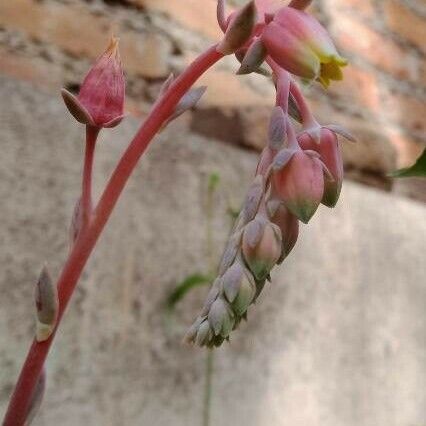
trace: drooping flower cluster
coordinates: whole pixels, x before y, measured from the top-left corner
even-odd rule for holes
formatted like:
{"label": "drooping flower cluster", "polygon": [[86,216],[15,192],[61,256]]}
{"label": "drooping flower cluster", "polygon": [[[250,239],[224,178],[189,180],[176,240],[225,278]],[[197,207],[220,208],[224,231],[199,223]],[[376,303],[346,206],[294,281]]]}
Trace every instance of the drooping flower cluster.
{"label": "drooping flower cluster", "polygon": [[[287,6],[283,6],[280,0],[255,0],[226,18],[224,12],[224,2],[219,0],[218,19],[225,36],[218,48],[228,55],[233,50],[241,64],[238,74],[256,72],[265,73],[263,66],[264,61],[270,66],[274,83],[277,91],[276,106],[272,111],[266,145],[260,157],[255,176],[228,242],[218,269],[218,275],[211,288],[200,314],[185,336],[185,341],[208,347],[220,346],[243,319],[247,319],[247,310],[256,300],[270,276],[271,270],[288,256],[297,241],[299,230],[299,222],[308,223],[321,203],[329,207],[335,207],[340,194],[343,176],[343,162],[337,134],[353,139],[344,129],[336,125],[321,126],[313,116],[294,78],[319,82],[326,88],[332,80],[342,79],[341,67],[347,63],[338,53],[325,29],[311,16],[302,10],[310,1],[294,0]],[[251,24],[251,33],[247,35],[247,24]],[[289,118],[293,118],[302,126],[298,127]],[[235,49],[235,40],[240,40],[239,48]],[[228,42],[231,34],[233,43]]]}

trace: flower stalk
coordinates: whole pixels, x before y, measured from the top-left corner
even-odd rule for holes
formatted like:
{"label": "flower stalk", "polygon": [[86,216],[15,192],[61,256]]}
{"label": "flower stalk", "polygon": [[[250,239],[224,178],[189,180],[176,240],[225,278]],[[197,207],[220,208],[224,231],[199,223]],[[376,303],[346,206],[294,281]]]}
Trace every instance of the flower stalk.
{"label": "flower stalk", "polygon": [[[75,119],[86,126],[86,143],[81,195],[77,203],[71,227],[71,251],[55,285],[44,274],[38,297],[38,320],[48,325],[48,332],[34,339],[11,398],[2,426],[23,426],[33,418],[40,403],[45,380],[43,367],[59,325],[82,272],[132,172],[154,136],[167,124],[196,103],[204,92],[205,88],[191,89],[196,80],[225,55],[234,54],[242,63],[238,74],[255,72],[268,75],[262,67],[263,61],[270,65],[277,93],[264,150],[261,154],[254,178],[219,265],[218,273],[199,315],[186,335],[185,341],[210,348],[221,345],[247,316],[248,309],[257,299],[267,281],[271,281],[271,271],[287,257],[297,241],[300,222],[308,223],[321,203],[333,207],[338,201],[343,175],[342,159],[336,133],[352,139],[344,129],[336,125],[321,126],[313,116],[295,80],[298,77],[327,87],[332,80],[340,80],[346,60],[339,55],[327,32],[314,18],[303,11],[311,1],[292,0],[287,7],[277,0],[253,0],[229,16],[225,17],[225,0],[219,0],[217,18],[224,35],[223,39],[203,53],[176,78],[171,76],[164,85],[157,101],[118,162],[97,204],[92,205],[92,174],[96,143],[100,129],[117,126],[123,118],[125,83],[118,48],[118,39],[112,38],[110,45],[85,77],[78,96],[62,90],[64,102]],[[290,114],[303,124],[300,133],[290,118]],[[49,309],[43,312],[43,302]]]}
{"label": "flower stalk", "polygon": [[25,422],[33,391],[37,383],[57,329],[72,295],[78,280],[89,257],[116,204],[121,193],[132,172],[154,136],[172,113],[179,101],[202,74],[224,56],[217,50],[215,45],[199,56],[173,83],[156,104],[120,159],[98,203],[88,224],[79,234],[57,282],[59,303],[59,311],[55,329],[47,340],[42,342],[33,341],[13,393],[4,419],[3,426],[22,426]]}

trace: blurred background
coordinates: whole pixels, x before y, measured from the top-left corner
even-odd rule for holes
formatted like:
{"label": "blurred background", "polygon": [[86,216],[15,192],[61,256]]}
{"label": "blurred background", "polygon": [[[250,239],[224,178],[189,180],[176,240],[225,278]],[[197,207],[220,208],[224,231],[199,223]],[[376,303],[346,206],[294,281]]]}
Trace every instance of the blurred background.
{"label": "blurred background", "polygon": [[[262,426],[426,426],[426,272],[424,264],[426,225],[426,180],[411,178],[395,180],[386,176],[390,171],[412,164],[426,145],[426,5],[424,0],[315,0],[310,10],[330,31],[340,52],[349,59],[344,81],[332,84],[328,92],[315,85],[306,94],[321,123],[342,123],[358,138],[358,144],[343,143],[347,179],[340,204],[333,210],[322,209],[302,233],[296,250],[274,276],[273,283],[250,313],[249,322],[236,332],[232,343],[216,352],[211,401],[212,425]],[[207,288],[194,289],[170,317],[164,303],[176,285],[190,275],[208,270],[206,226],[212,226],[215,259],[220,255],[230,224],[229,210],[237,210],[255,168],[257,155],[263,146],[274,94],[270,81],[261,76],[236,76],[237,61],[227,57],[199,81],[209,87],[198,108],[172,124],[153,144],[130,183],[86,271],[50,357],[47,398],[35,425],[201,425],[205,375],[205,351],[180,346],[180,338],[198,311]],[[131,116],[115,130],[104,132],[98,152],[95,188],[99,191],[118,157],[159,92],[162,83],[171,72],[178,74],[195,56],[219,38],[214,0],[0,0],[0,218],[0,265],[0,414],[4,409],[33,331],[32,289],[42,262],[48,259],[55,277],[68,251],[67,228],[80,183],[83,129],[73,122],[58,96],[61,86],[75,92],[91,64],[106,47],[111,34],[119,35],[121,54],[127,77],[127,109]],[[212,208],[206,212],[208,187],[212,176],[217,176]]]}

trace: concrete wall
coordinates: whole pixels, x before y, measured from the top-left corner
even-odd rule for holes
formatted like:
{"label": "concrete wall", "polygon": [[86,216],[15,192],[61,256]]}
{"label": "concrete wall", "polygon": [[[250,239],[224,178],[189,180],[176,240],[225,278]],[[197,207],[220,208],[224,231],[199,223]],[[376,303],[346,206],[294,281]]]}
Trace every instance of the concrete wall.
{"label": "concrete wall", "polygon": [[[296,249],[274,275],[273,280],[249,315],[249,321],[234,333],[231,343],[216,352],[212,420],[214,425],[261,426],[426,426],[426,272],[424,264],[426,221],[426,206],[345,181],[342,198],[335,210],[322,208],[309,226],[304,226]],[[198,311],[206,289],[195,290],[180,306],[171,327],[167,325],[163,308],[166,295],[178,280],[206,267],[204,249],[206,220],[203,208],[207,177],[211,172],[219,172],[221,180],[214,211],[215,249],[218,257],[229,225],[225,210],[230,200],[237,207],[256,165],[256,154],[187,133],[180,121],[156,139],[131,180],[85,272],[62,325],[49,359],[47,395],[35,426],[115,425],[200,426],[205,352],[180,345],[182,334]],[[0,219],[0,416],[3,412],[33,332],[33,289],[42,262],[48,260],[55,278],[67,251],[67,229],[73,204],[78,194],[83,129],[73,122],[58,98],[29,85],[0,78]],[[95,187],[99,189],[138,123],[130,118],[113,131],[105,132],[99,145]]]}

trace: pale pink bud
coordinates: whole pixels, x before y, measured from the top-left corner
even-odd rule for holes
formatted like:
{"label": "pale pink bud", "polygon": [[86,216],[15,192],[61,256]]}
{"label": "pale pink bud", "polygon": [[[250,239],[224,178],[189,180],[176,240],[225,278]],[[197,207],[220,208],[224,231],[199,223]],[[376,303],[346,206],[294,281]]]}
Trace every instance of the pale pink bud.
{"label": "pale pink bud", "polygon": [[76,203],[74,208],[69,230],[69,237],[70,247],[72,248],[83,226],[84,222],[83,214],[82,213],[81,198],[79,198]]}
{"label": "pale pink bud", "polygon": [[208,322],[213,331],[215,336],[221,336],[225,338],[229,335],[232,330],[235,323],[235,316],[232,310],[229,305],[222,297],[218,297],[213,303],[210,308],[208,316]]}
{"label": "pale pink bud", "polygon": [[304,133],[298,137],[298,141],[303,150],[313,150],[319,153],[321,159],[331,174],[333,180],[327,179],[324,180],[324,193],[321,202],[328,207],[334,207],[338,200],[341,190],[343,178],[343,164],[342,155],[338,139],[334,132],[326,128],[321,128],[321,138],[319,144],[315,143],[308,134]]}
{"label": "pale pink bud", "polygon": [[273,20],[265,26],[262,35],[262,39],[269,54],[276,63],[293,74],[306,79],[318,79],[326,88],[331,80],[341,80],[343,76],[340,68],[348,63],[339,55],[330,37],[327,32],[316,19],[304,12],[291,7],[282,7],[275,15]]}
{"label": "pale pink bud", "polygon": [[281,232],[279,227],[270,222],[265,216],[258,214],[255,219],[248,223],[244,229],[242,241],[242,252],[246,263],[257,280],[261,280],[265,279],[273,267],[277,262],[281,255]]}
{"label": "pale pink bud", "polygon": [[51,335],[55,328],[59,310],[59,302],[56,284],[52,281],[46,265],[45,265],[42,270],[36,286],[35,298],[36,304],[36,341],[41,342],[47,340]]}
{"label": "pale pink bud", "polygon": [[240,48],[250,39],[256,22],[256,8],[253,1],[250,2],[230,17],[223,40],[218,44],[217,51],[225,55],[231,54]]}
{"label": "pale pink bud", "polygon": [[120,123],[124,115],[125,81],[118,49],[118,39],[113,37],[108,48],[89,71],[82,84],[80,90],[79,95],[76,97],[64,89],[61,91],[66,105],[71,113],[78,121],[88,125],[99,127],[113,127]]}
{"label": "pale pink bud", "polygon": [[242,208],[242,212],[241,216],[245,223],[246,223],[253,219],[258,210],[260,203],[265,191],[265,184],[264,179],[262,175],[257,175],[248,190]]}
{"label": "pale pink bud", "polygon": [[294,153],[289,161],[283,168],[275,171],[273,175],[274,186],[277,194],[289,210],[303,222],[307,224],[317,209],[322,199],[324,191],[324,185],[323,166],[319,160],[305,153],[301,149]]}
{"label": "pale pink bud", "polygon": [[280,258],[277,262],[279,264],[285,259],[294,247],[298,237],[299,229],[299,222],[296,216],[293,215],[285,206],[283,202],[277,199],[271,199],[267,205],[270,220],[279,227],[281,231],[282,241],[282,252]]}
{"label": "pale pink bud", "polygon": [[241,66],[237,72],[238,75],[243,75],[251,73],[257,71],[262,64],[266,57],[267,53],[265,47],[260,39],[256,39],[250,46],[244,56],[241,62]]}

